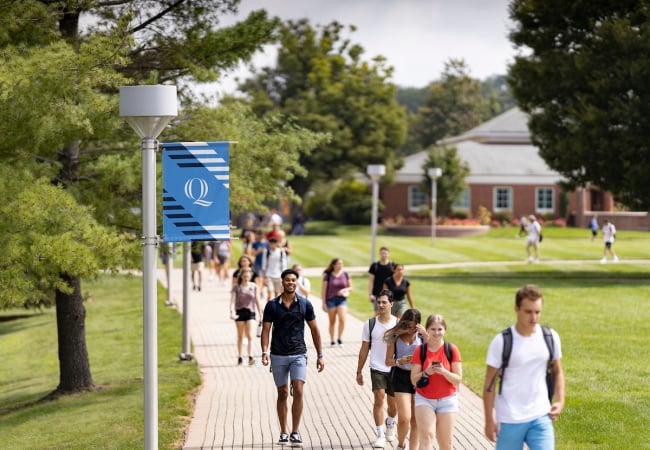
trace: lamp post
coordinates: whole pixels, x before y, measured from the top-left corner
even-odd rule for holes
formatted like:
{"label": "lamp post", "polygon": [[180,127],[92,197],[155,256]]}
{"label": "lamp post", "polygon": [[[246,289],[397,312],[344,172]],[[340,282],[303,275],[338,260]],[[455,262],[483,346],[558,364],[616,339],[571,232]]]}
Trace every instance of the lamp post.
{"label": "lamp post", "polygon": [[177,92],[175,86],[153,85],[149,86],[124,86],[120,88],[120,114],[141,138],[142,160],[142,195],[143,285],[143,340],[144,374],[144,449],[155,450],[158,446],[157,325],[157,307],[156,303],[157,291],[155,271],[156,263],[156,248],[158,244],[158,237],[156,233],[156,162],[157,138],[164,128],[177,114]]}
{"label": "lamp post", "polygon": [[431,180],[431,240],[432,246],[435,242],[436,226],[436,220],[437,198],[437,180],[442,174],[442,170],[439,168],[430,168],[427,170],[427,174]]}
{"label": "lamp post", "polygon": [[372,181],[372,202],[371,225],[371,245],[370,264],[374,261],[376,249],[376,239],[378,215],[378,199],[379,187],[378,183],[380,178],[385,174],[385,165],[367,165],[367,173]]}

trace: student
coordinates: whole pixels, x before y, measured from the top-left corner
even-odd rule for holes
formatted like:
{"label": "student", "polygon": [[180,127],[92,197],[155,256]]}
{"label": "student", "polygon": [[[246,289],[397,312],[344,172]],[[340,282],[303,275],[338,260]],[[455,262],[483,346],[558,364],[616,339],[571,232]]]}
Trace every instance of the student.
{"label": "student", "polygon": [[[362,333],[362,343],[359,351],[356,381],[361,386],[365,385],[362,371],[369,355],[370,361],[371,386],[374,398],[373,409],[373,416],[376,427],[377,438],[372,444],[372,448],[384,448],[386,441],[395,441],[395,418],[397,411],[390,372],[390,368],[385,363],[387,345],[384,338],[386,331],[396,326],[398,319],[391,314],[392,294],[389,290],[382,290],[377,297],[378,312],[376,317],[367,321],[364,325]],[[386,399],[388,416],[384,422],[384,399]],[[370,331],[370,324],[374,325]]]}
{"label": "student", "polygon": [[410,428],[409,442],[410,450],[418,450],[418,433],[414,410],[414,399],[415,389],[410,379],[412,355],[416,347],[422,344],[423,338],[427,336],[425,328],[421,324],[421,313],[416,309],[408,309],[404,313],[395,327],[387,331],[384,336],[387,346],[385,363],[391,370],[392,383],[396,402],[398,419],[397,428],[397,449],[402,450],[406,449],[406,438]]}
{"label": "student", "polygon": [[[542,293],[536,285],[526,285],[518,290],[515,297],[515,305],[516,323],[510,327],[512,338],[512,347],[506,370],[501,373],[503,360],[504,338],[503,332],[494,337],[489,346],[483,396],[485,420],[485,434],[488,439],[496,442],[496,450],[521,449],[526,442],[530,450],[552,450],[555,445],[554,431],[552,422],[558,418],[564,406],[565,385],[561,361],[562,354],[560,337],[555,331],[551,330],[553,342],[553,372],[555,376],[555,383],[553,393],[554,401],[550,403],[546,381],[547,366],[549,361],[549,351],[539,321],[543,305]],[[501,375],[500,386],[496,386],[497,378]]]}
{"label": "student", "polygon": [[[307,349],[304,336],[305,321],[309,327],[317,354],[316,369],[320,373],[324,368],[321,339],[313,306],[310,301],[296,294],[296,288],[299,275],[293,269],[286,269],[281,275],[283,289],[282,294],[268,302],[264,310],[261,341],[262,353],[262,363],[265,367],[271,363],[273,378],[278,391],[277,411],[281,432],[278,444],[302,445],[299,429],[303,408],[303,392],[307,371]],[[291,434],[286,433],[289,431],[287,422],[289,389],[288,384],[290,378],[293,401],[291,407],[292,415]],[[269,354],[269,338],[271,334],[270,349]]]}
{"label": "student", "polygon": [[393,264],[393,274],[384,280],[383,289],[389,289],[393,294],[394,301],[392,308],[392,314],[399,318],[402,316],[403,312],[407,310],[407,308],[414,308],[414,303],[411,292],[410,282],[404,275],[404,264]]}
{"label": "student", "polygon": [[330,341],[332,346],[336,345],[343,346],[342,336],[344,331],[347,312],[347,299],[349,294],[352,289],[352,284],[349,274],[343,270],[343,261],[339,258],[333,258],[323,273],[321,297],[323,305],[323,311],[328,313]]}
{"label": "student", "polygon": [[[528,263],[539,262],[539,244],[542,231],[541,226],[537,220],[536,216],[530,214],[529,218],[529,222],[527,227],[528,233],[526,244],[526,250],[528,258]],[[534,251],[531,254],[531,248]]]}
{"label": "student", "polygon": [[254,365],[254,360],[252,354],[253,333],[258,314],[261,314],[260,303],[260,295],[258,285],[252,281],[253,272],[251,267],[240,269],[237,279],[237,284],[232,287],[231,292],[231,300],[230,304],[231,318],[235,321],[237,333],[238,366],[242,364],[242,351],[244,338],[247,338],[248,362],[249,365]]}
{"label": "student", "polygon": [[411,382],[416,385],[415,404],[415,416],[418,428],[419,444],[421,449],[430,449],[433,445],[433,436],[436,436],[439,450],[452,450],[453,433],[459,402],[457,392],[458,386],[462,380],[462,366],[460,353],[456,345],[450,344],[450,359],[447,354],[444,338],[447,329],[447,325],[443,317],[437,313],[428,317],[425,326],[428,337],[425,341],[426,351],[423,360],[421,356],[421,345],[414,350],[411,362]]}
{"label": "student", "polygon": [[614,251],[613,248],[616,232],[616,227],[609,220],[605,219],[602,230],[604,242],[603,256],[600,263],[606,263],[608,253],[612,258],[613,262],[618,262],[619,258]]}
{"label": "student", "polygon": [[368,273],[369,273],[368,282],[368,297],[370,302],[373,303],[373,307],[374,311],[377,311],[376,298],[383,288],[384,279],[385,280],[393,274],[393,264],[389,258],[389,249],[383,245],[379,250],[379,260],[372,263],[369,268]]}

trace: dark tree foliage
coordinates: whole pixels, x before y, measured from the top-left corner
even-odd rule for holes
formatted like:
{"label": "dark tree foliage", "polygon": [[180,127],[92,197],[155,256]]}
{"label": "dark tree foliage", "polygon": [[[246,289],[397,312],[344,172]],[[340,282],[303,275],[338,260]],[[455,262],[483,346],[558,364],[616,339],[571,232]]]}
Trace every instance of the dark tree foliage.
{"label": "dark tree foliage", "polygon": [[637,209],[650,209],[650,74],[650,2],[643,0],[577,0],[570,2],[558,0],[514,0],[510,7],[510,15],[515,25],[510,35],[511,41],[522,51],[510,68],[509,82],[520,107],[531,116],[530,127],[534,141],[547,164],[567,178],[569,187],[583,186],[592,183],[613,193],[626,206]]}

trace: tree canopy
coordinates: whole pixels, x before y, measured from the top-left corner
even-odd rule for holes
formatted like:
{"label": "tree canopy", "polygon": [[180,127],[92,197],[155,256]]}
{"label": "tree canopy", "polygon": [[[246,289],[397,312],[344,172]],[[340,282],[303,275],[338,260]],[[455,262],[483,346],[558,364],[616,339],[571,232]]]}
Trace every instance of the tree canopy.
{"label": "tree canopy", "polygon": [[650,143],[650,21],[648,15],[650,3],[644,0],[625,0],[614,2],[604,0],[572,1],[569,8],[563,1],[515,0],[510,5],[510,15],[515,24],[509,38],[521,51],[510,68],[509,80],[513,93],[522,109],[530,115],[529,125],[533,139],[546,163],[565,177],[570,187],[584,186],[591,183],[611,192],[628,207],[650,209]]}
{"label": "tree canopy", "polygon": [[290,183],[299,195],[303,195],[315,181],[341,178],[353,172],[365,172],[367,164],[384,164],[390,174],[396,165],[395,151],[404,141],[406,132],[405,111],[395,100],[395,85],[390,82],[392,70],[381,56],[369,61],[362,60],[363,48],[343,37],[344,27],[336,22],[317,28],[312,27],[306,19],[295,22],[290,21],[281,26],[277,61],[275,67],[266,67],[242,84],[241,89],[250,96],[254,111],[261,115],[274,111],[293,118],[297,124],[310,130],[327,133],[331,136],[331,140],[318,146],[314,151],[301,155],[300,162],[308,171],[308,177],[299,176]]}

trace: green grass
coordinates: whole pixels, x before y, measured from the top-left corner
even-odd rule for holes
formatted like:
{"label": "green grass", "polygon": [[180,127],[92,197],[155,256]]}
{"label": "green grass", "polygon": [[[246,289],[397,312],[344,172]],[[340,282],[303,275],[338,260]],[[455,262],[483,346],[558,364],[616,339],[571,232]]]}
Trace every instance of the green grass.
{"label": "green grass", "polygon": [[[646,303],[650,297],[650,265],[640,260],[648,258],[650,233],[620,231],[614,248],[621,257],[621,263],[601,265],[602,241],[590,242],[588,230],[545,228],[541,264],[520,264],[524,259],[524,239],[515,239],[516,228],[502,228],[477,237],[457,239],[437,239],[434,247],[428,238],[410,238],[380,234],[376,244],[390,246],[392,259],[405,263],[417,306],[424,314],[442,313],[449,323],[448,338],[459,346],[463,357],[464,381],[473,391],[480,392],[483,381],[485,354],[490,339],[513,320],[514,291],[526,282],[540,284],[546,298],[542,322],[557,329],[562,338],[567,387],[566,409],[556,425],[559,449],[629,449],[650,448],[650,395],[645,385],[650,374],[647,338],[650,334],[650,313]],[[102,390],[45,403],[35,403],[58,385],[58,368],[55,317],[53,309],[38,313],[10,311],[1,314],[25,316],[0,323],[0,335],[4,369],[0,382],[0,431],[3,449],[44,448],[111,448],[120,449],[143,448],[142,330],[141,279],[124,276],[112,277],[102,276],[97,283],[84,283],[84,292],[88,292],[86,333],[93,379]],[[159,357],[159,438],[161,448],[177,448],[191,412],[191,396],[199,381],[195,364],[177,362],[180,349],[180,317],[176,311],[164,308],[165,290],[159,289],[158,335]],[[369,266],[369,227],[339,227],[325,223],[308,223],[308,236],[290,237],[294,249],[293,260],[307,267],[325,268],[332,257],[342,257],[347,266]],[[366,296],[367,278],[361,273],[352,278],[357,288],[350,297],[350,313],[363,320],[372,314]],[[413,264],[492,261],[496,264],[416,271],[408,267]],[[313,291],[320,292],[320,280],[312,277]]]}
{"label": "green grass", "polygon": [[[91,370],[95,384],[100,388],[94,392],[60,398],[54,401],[37,402],[57,387],[59,374],[57,352],[56,322],[54,310],[26,314],[23,318],[2,322],[3,376],[0,382],[0,426],[3,449],[48,448],[89,449],[137,449],[143,446],[143,426],[142,290],[140,278],[126,276],[103,276],[96,282],[83,284],[84,291],[90,293],[87,309],[86,334]],[[159,448],[176,448],[183,428],[187,425],[192,406],[191,394],[200,381],[195,364],[179,363],[180,339],[180,317],[176,311],[160,306],[158,311],[159,387]],[[164,305],[164,292],[159,292],[159,305]]]}

